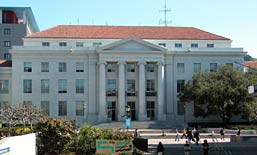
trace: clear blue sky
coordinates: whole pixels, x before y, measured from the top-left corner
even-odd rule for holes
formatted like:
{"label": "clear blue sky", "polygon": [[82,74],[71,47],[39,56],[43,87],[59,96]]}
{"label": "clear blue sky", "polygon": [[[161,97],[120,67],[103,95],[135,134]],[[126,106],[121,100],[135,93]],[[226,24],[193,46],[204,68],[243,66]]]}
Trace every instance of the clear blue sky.
{"label": "clear blue sky", "polygon": [[136,25],[159,26],[159,20],[164,18],[164,14],[160,12],[163,8],[166,1],[167,7],[172,10],[167,14],[168,20],[172,20],[171,26],[184,26],[195,27],[220,35],[227,37],[233,40],[232,47],[243,47],[245,51],[248,51],[250,55],[257,58],[257,0],[178,0],[0,0],[0,6],[24,6],[31,7],[40,29],[43,30],[54,26],[63,24],[67,25],[71,24],[75,25],[79,23],[81,25]]}

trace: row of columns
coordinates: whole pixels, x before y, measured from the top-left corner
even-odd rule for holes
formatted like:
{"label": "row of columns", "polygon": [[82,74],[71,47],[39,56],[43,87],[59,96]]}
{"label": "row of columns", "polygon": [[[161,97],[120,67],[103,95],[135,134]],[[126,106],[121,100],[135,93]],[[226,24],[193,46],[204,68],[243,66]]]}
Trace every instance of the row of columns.
{"label": "row of columns", "polygon": [[[105,70],[106,62],[99,62],[99,119],[103,121],[105,121],[107,117],[106,114],[106,79]],[[147,120],[146,107],[146,95],[145,97],[146,87],[145,68],[146,62],[140,62],[138,63],[139,67],[139,116],[139,120]],[[121,116],[124,116],[125,114],[125,66],[124,68],[125,62],[118,62],[118,100],[119,104],[118,117],[120,120]],[[157,98],[158,106],[157,119],[160,120],[165,120],[164,107],[164,69],[162,61],[157,63],[158,67],[158,77],[157,81],[158,85],[157,90],[158,91],[157,95],[158,99]]]}

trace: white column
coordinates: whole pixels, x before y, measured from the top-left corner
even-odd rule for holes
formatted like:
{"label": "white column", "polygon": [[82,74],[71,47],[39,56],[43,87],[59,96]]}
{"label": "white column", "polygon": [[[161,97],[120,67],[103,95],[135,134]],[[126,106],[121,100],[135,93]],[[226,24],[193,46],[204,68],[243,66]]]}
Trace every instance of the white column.
{"label": "white column", "polygon": [[161,121],[167,120],[166,119],[166,115],[164,113],[164,67],[162,62],[158,62],[157,65],[158,63],[158,112],[157,119]]}
{"label": "white column", "polygon": [[143,62],[139,62],[138,65],[139,63],[139,120],[147,120],[146,109],[146,95],[145,97],[146,88],[145,71],[145,64],[147,63]]}
{"label": "white column", "polygon": [[99,62],[99,108],[98,106],[99,116],[98,121],[103,122],[101,121],[106,121],[107,119],[106,110],[107,112],[106,99],[106,81],[105,68],[106,62]]}
{"label": "white column", "polygon": [[126,105],[125,100],[125,73],[124,66],[125,62],[118,62],[119,67],[118,82],[118,101],[119,105],[118,103],[119,109],[118,116],[118,120],[122,120],[124,119],[120,116],[124,116],[125,114],[125,103]]}

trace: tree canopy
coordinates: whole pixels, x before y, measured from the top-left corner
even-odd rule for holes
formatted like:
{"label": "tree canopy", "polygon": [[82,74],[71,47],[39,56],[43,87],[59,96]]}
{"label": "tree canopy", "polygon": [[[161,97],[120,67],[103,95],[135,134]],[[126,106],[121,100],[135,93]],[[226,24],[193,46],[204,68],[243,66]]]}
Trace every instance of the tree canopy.
{"label": "tree canopy", "polygon": [[245,77],[244,73],[239,69],[234,68],[229,65],[224,66],[219,66],[217,72],[209,72],[211,71],[200,72],[194,75],[191,81],[186,84],[184,89],[179,95],[180,100],[183,102],[194,102],[194,114],[196,117],[200,116],[205,117],[211,114],[218,114],[225,124],[229,122],[232,116],[240,113],[244,102],[245,102],[248,94],[248,85],[247,87],[248,81],[243,77]]}

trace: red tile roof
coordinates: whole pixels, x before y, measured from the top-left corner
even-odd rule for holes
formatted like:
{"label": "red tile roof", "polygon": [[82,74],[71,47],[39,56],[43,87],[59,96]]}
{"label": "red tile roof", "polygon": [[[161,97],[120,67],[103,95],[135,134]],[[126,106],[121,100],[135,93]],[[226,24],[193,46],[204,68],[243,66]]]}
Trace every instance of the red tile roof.
{"label": "red tile roof", "polygon": [[190,27],[172,27],[150,26],[101,26],[79,25],[60,25],[40,32],[34,33],[25,38],[84,38],[91,39],[89,38],[96,39],[120,39],[130,37],[135,37],[143,39],[171,39],[176,40],[174,39],[183,40],[230,40],[230,39],[214,34],[196,28]]}
{"label": "red tile roof", "polygon": [[0,67],[12,67],[12,61],[10,60],[1,60],[0,58]]}
{"label": "red tile roof", "polygon": [[248,67],[257,68],[257,61],[245,61],[244,64],[244,66]]}

